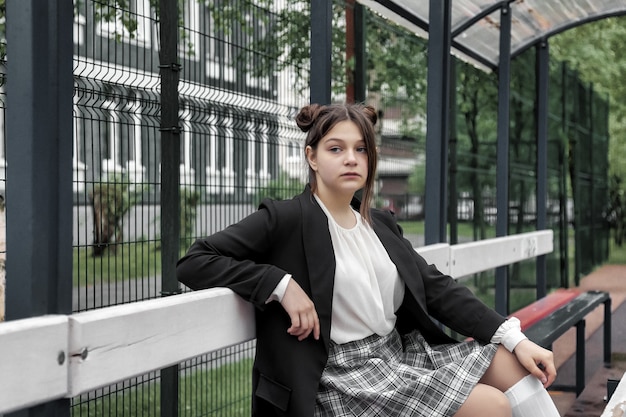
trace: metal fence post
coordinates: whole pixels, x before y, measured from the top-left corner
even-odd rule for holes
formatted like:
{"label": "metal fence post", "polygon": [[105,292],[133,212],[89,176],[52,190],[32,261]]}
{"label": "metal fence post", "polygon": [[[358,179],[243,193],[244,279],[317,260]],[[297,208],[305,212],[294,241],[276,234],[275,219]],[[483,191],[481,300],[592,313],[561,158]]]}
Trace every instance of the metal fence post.
{"label": "metal fence post", "polygon": [[[178,87],[180,66],[178,62],[178,5],[176,0],[160,0],[160,57],[161,91],[161,213],[162,295],[167,296],[181,292],[175,275],[176,262],[179,256],[180,236],[180,132],[178,117]],[[161,370],[161,416],[178,416],[178,395],[179,379],[178,364]]]}
{"label": "metal fence post", "polygon": [[[72,309],[72,97],[73,87],[72,64],[72,40],[73,12],[72,1],[10,0],[6,2],[7,53],[8,59],[6,124],[7,132],[7,263],[6,313],[7,321],[49,314],[70,314]],[[70,416],[70,399],[60,399],[12,413],[6,416]]]}
{"label": "metal fence post", "polygon": [[451,0],[430,0],[429,18],[430,24],[428,45],[427,108],[426,157],[425,237],[425,244],[432,244],[446,241],[447,184],[448,169],[448,147],[449,133],[448,129],[449,113],[449,84],[451,33]]}
{"label": "metal fence post", "polygon": [[332,0],[313,0],[311,3],[311,58],[310,81],[310,103],[323,105],[330,104],[331,100],[331,65],[332,43]]}
{"label": "metal fence post", "polygon": [[[549,45],[547,39],[536,46],[536,100],[537,104],[536,108],[537,126],[537,175],[536,179],[537,183],[536,194],[537,220],[537,230],[544,230],[547,226],[547,189],[548,175],[547,171],[548,151],[548,99],[549,77]],[[536,286],[536,299],[544,297],[547,292],[546,255],[542,255],[537,258],[536,265],[536,273],[537,277]]]}
{"label": "metal fence post", "polygon": [[[500,41],[498,75],[498,122],[496,184],[497,205],[496,236],[499,237],[508,235],[509,212],[508,208],[509,204],[509,145],[510,113],[510,79],[511,47],[511,9],[507,3],[501,10]],[[495,310],[504,315],[508,314],[509,304],[509,287],[508,266],[496,268],[495,299]]]}

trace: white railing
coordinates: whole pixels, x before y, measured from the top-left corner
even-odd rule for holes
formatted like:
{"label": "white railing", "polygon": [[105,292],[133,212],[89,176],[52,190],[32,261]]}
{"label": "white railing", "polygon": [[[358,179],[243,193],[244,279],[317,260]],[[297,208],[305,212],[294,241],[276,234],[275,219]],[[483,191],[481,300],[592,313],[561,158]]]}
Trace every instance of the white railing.
{"label": "white railing", "polygon": [[[70,398],[89,391],[172,365],[197,356],[253,339],[255,335],[252,306],[226,288],[215,288],[157,299],[110,307],[69,315],[51,315],[0,323],[0,414],[65,397]],[[416,249],[428,262],[437,265],[440,270],[457,278],[542,255],[553,251],[553,232],[549,230],[521,234],[456,245],[438,244]]]}

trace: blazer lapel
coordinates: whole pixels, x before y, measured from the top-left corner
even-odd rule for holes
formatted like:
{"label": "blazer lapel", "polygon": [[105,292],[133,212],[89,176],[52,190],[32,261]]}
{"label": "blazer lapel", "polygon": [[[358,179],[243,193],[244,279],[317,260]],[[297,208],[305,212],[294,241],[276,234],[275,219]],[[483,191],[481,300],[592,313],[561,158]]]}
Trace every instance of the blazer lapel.
{"label": "blazer lapel", "polygon": [[425,299],[425,292],[422,279],[413,259],[414,254],[409,253],[409,249],[403,243],[400,237],[383,224],[382,220],[374,221],[374,230],[381,241],[392,261],[395,265],[402,280],[417,302],[425,313],[427,310]]}
{"label": "blazer lapel", "polygon": [[335,268],[335,257],[328,225],[328,220],[325,214],[313,196],[308,185],[305,190],[299,197],[302,213],[302,223],[303,243],[310,282],[311,296],[316,308],[320,322],[322,335],[326,341],[325,345],[327,350],[330,342],[330,328],[332,312],[332,304]]}

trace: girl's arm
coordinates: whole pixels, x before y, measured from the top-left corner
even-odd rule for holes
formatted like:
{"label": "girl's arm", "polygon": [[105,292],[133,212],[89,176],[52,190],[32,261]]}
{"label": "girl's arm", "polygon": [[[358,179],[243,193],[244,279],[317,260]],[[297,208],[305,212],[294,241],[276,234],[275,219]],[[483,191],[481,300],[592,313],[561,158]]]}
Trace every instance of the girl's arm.
{"label": "girl's arm", "polygon": [[264,204],[260,209],[237,223],[208,237],[196,240],[184,256],[177,263],[176,275],[179,281],[194,290],[216,287],[227,287],[262,310],[265,304],[280,281],[287,273],[276,266],[264,263],[267,253],[273,244],[273,232],[277,227],[275,212],[272,204]]}

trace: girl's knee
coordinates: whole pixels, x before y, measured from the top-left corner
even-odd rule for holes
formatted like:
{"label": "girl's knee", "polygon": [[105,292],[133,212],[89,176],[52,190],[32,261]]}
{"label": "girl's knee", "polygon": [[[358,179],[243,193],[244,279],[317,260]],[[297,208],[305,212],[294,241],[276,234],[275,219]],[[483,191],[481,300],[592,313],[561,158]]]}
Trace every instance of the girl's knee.
{"label": "girl's knee", "polygon": [[494,394],[493,399],[492,399],[495,411],[494,415],[505,416],[510,417],[512,414],[512,410],[510,402],[507,396],[503,392],[496,390],[498,392]]}

